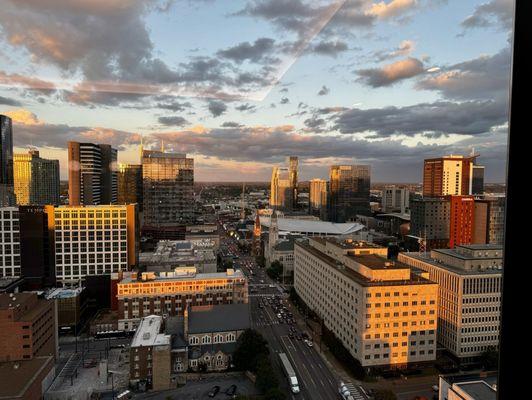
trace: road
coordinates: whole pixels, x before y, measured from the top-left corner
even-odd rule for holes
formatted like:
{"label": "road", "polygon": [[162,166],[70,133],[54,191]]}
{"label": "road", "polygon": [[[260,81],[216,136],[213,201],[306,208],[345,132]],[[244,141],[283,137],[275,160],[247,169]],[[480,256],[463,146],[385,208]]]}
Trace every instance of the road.
{"label": "road", "polygon": [[[312,400],[321,400],[338,399],[338,380],[329,369],[319,354],[316,347],[310,348],[304,341],[289,337],[290,325],[279,321],[271,305],[259,306],[264,299],[276,296],[282,299],[282,303],[289,311],[296,315],[288,299],[281,286],[269,278],[264,269],[257,266],[254,257],[243,255],[239,252],[238,247],[232,239],[226,237],[222,245],[238,257],[235,261],[235,267],[240,268],[249,279],[250,301],[253,328],[260,332],[268,342],[271,354],[272,362],[277,373],[282,388],[288,395],[289,399]],[[282,352],[287,354],[296,372],[301,392],[296,395],[292,394],[288,386],[286,378],[283,374],[278,356]],[[299,334],[304,331],[304,322],[296,320],[294,326]]]}

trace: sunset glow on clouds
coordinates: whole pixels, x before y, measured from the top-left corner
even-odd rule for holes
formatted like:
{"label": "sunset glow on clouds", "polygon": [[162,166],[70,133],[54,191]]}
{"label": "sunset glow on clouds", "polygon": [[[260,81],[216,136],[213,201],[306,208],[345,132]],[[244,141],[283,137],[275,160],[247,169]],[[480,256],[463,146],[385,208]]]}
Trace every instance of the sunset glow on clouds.
{"label": "sunset glow on clouds", "polygon": [[189,154],[196,159],[196,180],[268,180],[273,165],[292,154],[300,156],[302,178],[325,177],[331,162],[371,163],[374,181],[419,180],[421,159],[450,152],[467,153],[473,146],[480,151],[489,181],[503,180],[506,148],[507,99],[510,64],[509,40],[513,2],[508,0],[453,2],[413,0],[372,1],[368,0],[236,0],[228,3],[220,0],[5,0],[0,18],[2,50],[0,65],[0,110],[14,119],[14,140],[19,152],[31,144],[61,160],[62,174],[65,179],[67,140],[106,142],[119,148],[119,161],[138,162],[141,135],[146,147],[159,147],[164,140],[165,148]]}

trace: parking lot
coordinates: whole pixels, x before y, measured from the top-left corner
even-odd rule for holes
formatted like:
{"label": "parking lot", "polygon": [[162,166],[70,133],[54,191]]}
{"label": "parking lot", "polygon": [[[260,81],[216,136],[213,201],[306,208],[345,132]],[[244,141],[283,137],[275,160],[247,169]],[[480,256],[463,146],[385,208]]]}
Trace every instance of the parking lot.
{"label": "parking lot", "polygon": [[214,377],[204,379],[200,381],[190,381],[184,386],[178,389],[154,393],[150,393],[134,396],[135,399],[152,399],[165,400],[169,399],[180,400],[197,400],[212,399],[208,395],[214,386],[219,386],[220,390],[214,398],[215,399],[225,400],[233,397],[224,393],[232,385],[236,385],[236,395],[254,395],[258,394],[252,382],[248,379],[244,377]]}

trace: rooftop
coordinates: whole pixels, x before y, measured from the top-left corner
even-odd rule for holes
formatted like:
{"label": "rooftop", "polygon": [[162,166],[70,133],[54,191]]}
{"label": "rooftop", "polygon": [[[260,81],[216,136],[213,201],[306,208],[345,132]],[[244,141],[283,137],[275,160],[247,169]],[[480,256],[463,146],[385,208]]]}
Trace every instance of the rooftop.
{"label": "rooftop", "polygon": [[47,357],[35,357],[30,360],[11,362],[4,362],[0,363],[0,382],[9,383],[0,385],[0,399],[11,399],[21,396],[28,388],[41,371],[46,370],[47,367],[52,368],[53,364],[53,357],[49,356]]}
{"label": "rooftop", "polygon": [[343,240],[339,240],[336,238],[327,238],[319,237],[317,238],[313,238],[312,240],[316,241],[322,244],[329,243],[334,245],[343,249],[361,249],[368,248],[373,249],[382,248],[382,246],[367,241],[347,239]]}
{"label": "rooftop", "polygon": [[[401,255],[415,259],[421,261],[439,268],[442,268],[454,273],[461,275],[468,275],[491,274],[501,274],[503,270],[494,268],[492,269],[484,269],[480,270],[476,269],[466,269],[441,262],[431,257],[430,253],[409,252],[407,253],[401,253]],[[450,250],[448,249],[439,249],[438,251],[440,252],[454,255],[454,253],[450,253],[442,250]],[[487,258],[482,258],[485,260],[490,260]]]}
{"label": "rooftop", "polygon": [[250,315],[249,304],[227,304],[223,305],[206,306],[196,307],[192,307],[189,313],[189,333],[220,332],[239,330],[243,330],[250,327]]}
{"label": "rooftop", "polygon": [[473,399],[476,400],[496,400],[497,397],[495,389],[482,380],[477,382],[472,382],[462,383],[456,384],[459,388]]}
{"label": "rooftop", "polygon": [[376,270],[393,269],[411,269],[408,265],[400,262],[391,260],[378,255],[373,254],[365,255],[351,255],[349,254],[346,256],[352,259],[368,268]]}
{"label": "rooftop", "polygon": [[[241,270],[228,269],[226,272],[206,273],[185,273],[181,274],[178,272],[171,272],[158,274],[154,272],[147,274],[147,278],[145,280],[141,279],[136,279],[133,277],[126,277],[118,284],[125,284],[158,281],[169,281],[190,280],[192,279],[197,280],[220,279],[242,279],[246,277]],[[176,271],[181,269],[176,267]]]}
{"label": "rooftop", "polygon": [[[311,220],[291,218],[277,218],[277,222],[278,230],[281,231],[315,234],[334,235],[346,235],[355,233],[365,228],[362,224],[354,222],[346,223],[336,223],[318,220]],[[269,228],[271,220],[269,216],[260,216],[260,224]]]}
{"label": "rooftop", "polygon": [[163,319],[161,316],[152,315],[147,317],[142,318],[131,343],[131,347],[166,345],[170,345],[170,336],[160,333],[162,325]]}
{"label": "rooftop", "polygon": [[46,299],[59,299],[70,298],[78,296],[85,288],[81,287],[77,287],[79,288],[72,288],[74,289],[66,288],[56,288],[52,289],[45,294]]}

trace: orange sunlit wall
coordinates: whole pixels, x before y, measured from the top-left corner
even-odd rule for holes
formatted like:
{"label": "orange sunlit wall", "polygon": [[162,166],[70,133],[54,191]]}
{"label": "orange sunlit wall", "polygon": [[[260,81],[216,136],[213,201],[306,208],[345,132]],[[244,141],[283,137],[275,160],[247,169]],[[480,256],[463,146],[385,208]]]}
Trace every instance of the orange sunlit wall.
{"label": "orange sunlit wall", "polygon": [[449,196],[450,206],[450,211],[449,248],[453,248],[458,245],[465,244],[471,244],[473,241],[474,217],[474,196]]}

